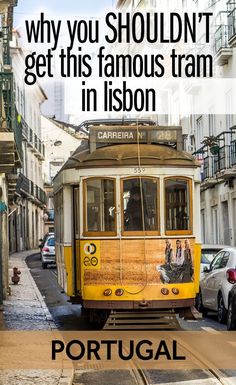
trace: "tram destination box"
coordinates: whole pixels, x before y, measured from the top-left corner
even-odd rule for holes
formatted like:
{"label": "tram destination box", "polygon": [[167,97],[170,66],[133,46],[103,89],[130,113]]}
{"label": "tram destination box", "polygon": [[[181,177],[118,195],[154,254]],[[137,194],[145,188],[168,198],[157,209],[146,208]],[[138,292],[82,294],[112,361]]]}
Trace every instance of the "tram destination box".
{"label": "tram destination box", "polygon": [[90,128],[90,153],[97,149],[97,144],[104,143],[108,144],[123,143],[137,143],[137,142],[150,144],[151,143],[170,144],[174,146],[178,151],[182,151],[183,147],[182,127],[178,126],[167,126],[169,127],[161,126],[132,126],[134,127],[128,126],[98,126],[100,127],[94,126]]}

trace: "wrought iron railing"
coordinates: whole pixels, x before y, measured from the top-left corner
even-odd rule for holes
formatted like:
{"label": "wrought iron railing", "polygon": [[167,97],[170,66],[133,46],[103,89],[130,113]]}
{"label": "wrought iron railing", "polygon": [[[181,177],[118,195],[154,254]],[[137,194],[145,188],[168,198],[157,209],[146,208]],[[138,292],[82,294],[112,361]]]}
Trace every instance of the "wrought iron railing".
{"label": "wrought iron railing", "polygon": [[45,156],[45,145],[33,131],[26,122],[23,118],[21,118],[23,127],[23,138],[34,148],[42,155]]}
{"label": "wrought iron railing", "polygon": [[2,129],[9,130],[13,131],[14,124],[14,120],[15,116],[14,115],[15,109],[14,105],[13,84],[13,74],[11,73],[0,72],[0,126]]}
{"label": "wrought iron railing", "polygon": [[16,110],[14,101],[13,84],[13,74],[9,73],[1,72],[0,75],[0,128],[1,130],[14,132],[15,143],[20,160],[22,161],[23,157],[22,146],[22,127],[21,123],[18,119],[18,115]]}
{"label": "wrought iron railing", "polygon": [[236,165],[236,140],[234,140],[231,142],[230,151],[231,161],[231,165],[234,166]]}
{"label": "wrought iron railing", "polygon": [[229,145],[225,145],[219,148],[218,152],[217,153],[213,155],[211,154],[209,149],[205,149],[205,153],[203,167],[203,174],[202,178],[203,180],[211,178],[216,176],[217,174],[218,173],[236,166],[236,140],[232,140]]}
{"label": "wrought iron railing", "polygon": [[19,157],[20,157],[21,161],[23,160],[23,156],[22,141],[22,132],[23,128],[20,120],[18,120],[18,114],[16,108],[15,110],[15,117],[16,117],[14,121],[14,134],[15,142]]}
{"label": "wrought iron railing", "polygon": [[210,164],[211,160],[209,156],[208,156],[204,158],[203,169],[203,177],[202,175],[203,180],[210,178],[212,176],[210,170]]}
{"label": "wrought iron railing", "polygon": [[19,194],[24,193],[29,196],[34,198],[41,202],[41,203],[45,205],[46,203],[46,193],[38,186],[24,175],[21,173],[20,172],[19,177],[17,182],[16,191]]}
{"label": "wrought iron railing", "polygon": [[215,33],[214,50],[214,52],[215,54],[219,52],[222,48],[229,48],[228,40],[229,38],[229,34],[228,25],[221,25],[216,29]]}
{"label": "wrought iron railing", "polygon": [[231,39],[236,33],[236,2],[235,0],[231,0],[227,2],[228,12],[228,17],[227,15],[228,23],[228,38]]}
{"label": "wrought iron railing", "polygon": [[11,65],[10,47],[10,28],[8,27],[1,27],[0,30],[0,38],[2,39],[3,57],[3,64],[6,65]]}

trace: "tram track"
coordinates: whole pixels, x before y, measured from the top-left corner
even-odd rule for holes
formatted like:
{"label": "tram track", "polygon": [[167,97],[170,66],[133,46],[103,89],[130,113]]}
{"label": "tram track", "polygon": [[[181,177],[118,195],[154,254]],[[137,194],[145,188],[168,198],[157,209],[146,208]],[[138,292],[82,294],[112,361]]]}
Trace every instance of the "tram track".
{"label": "tram track", "polygon": [[[173,330],[171,331],[185,330],[180,325],[174,312],[170,311],[166,311],[164,312],[149,312],[146,318],[147,323],[143,322],[144,318],[143,316],[139,317],[137,321],[135,318],[136,314],[141,312],[112,312],[105,325],[104,330],[141,330],[161,330],[166,331]],[[177,340],[180,347],[181,347],[192,356],[197,364],[206,366],[212,369],[204,369],[204,371],[209,373],[209,377],[213,376],[219,385],[235,385],[236,383],[227,378],[224,372],[217,368],[210,361],[198,356],[200,354],[180,339]],[[132,362],[131,369],[135,378],[137,385],[152,385],[149,379],[148,371],[134,366],[136,365]],[[134,318],[136,323],[134,328]]]}
{"label": "tram track", "polygon": [[173,310],[159,311],[150,310],[150,311],[144,310],[138,311],[111,311],[111,312],[103,328],[103,330],[159,330],[170,330],[174,331],[181,330],[181,327],[179,323]]}

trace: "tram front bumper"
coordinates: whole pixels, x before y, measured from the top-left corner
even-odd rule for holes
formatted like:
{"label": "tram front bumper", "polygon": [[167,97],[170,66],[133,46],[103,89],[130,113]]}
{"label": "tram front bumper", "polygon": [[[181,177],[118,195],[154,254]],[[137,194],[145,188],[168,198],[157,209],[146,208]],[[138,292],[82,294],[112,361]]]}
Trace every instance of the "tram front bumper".
{"label": "tram front bumper", "polygon": [[177,309],[186,308],[194,306],[195,298],[187,298],[189,299],[163,300],[137,301],[123,300],[84,300],[83,303],[84,308],[101,309],[138,309],[142,310],[151,309]]}

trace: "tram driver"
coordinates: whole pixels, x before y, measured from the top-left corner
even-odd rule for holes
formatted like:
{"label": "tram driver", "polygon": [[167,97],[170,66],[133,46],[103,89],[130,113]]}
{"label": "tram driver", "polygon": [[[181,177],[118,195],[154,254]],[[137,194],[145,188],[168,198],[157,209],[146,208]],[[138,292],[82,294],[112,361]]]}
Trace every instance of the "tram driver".
{"label": "tram driver", "polygon": [[131,188],[130,193],[130,197],[126,207],[124,223],[125,230],[132,231],[142,231],[146,229],[146,223],[147,213],[146,206],[144,202],[143,197],[141,199],[141,195],[140,188],[141,187],[135,186]]}

